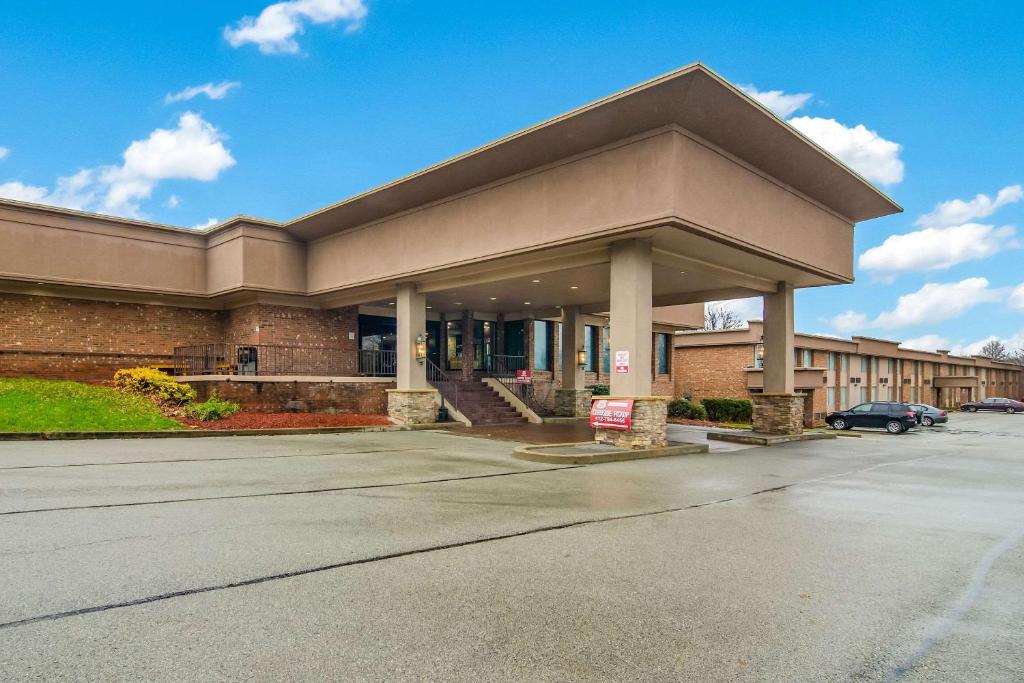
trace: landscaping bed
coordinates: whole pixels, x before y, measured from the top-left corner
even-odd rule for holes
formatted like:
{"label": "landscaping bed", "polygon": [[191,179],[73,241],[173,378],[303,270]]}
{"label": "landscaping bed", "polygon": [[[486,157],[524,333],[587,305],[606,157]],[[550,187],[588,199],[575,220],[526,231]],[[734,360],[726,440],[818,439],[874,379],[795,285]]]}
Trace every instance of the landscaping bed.
{"label": "landscaping bed", "polygon": [[203,421],[186,417],[177,417],[181,423],[190,427],[207,430],[236,430],[259,429],[305,428],[325,428],[334,427],[391,425],[390,421],[386,416],[380,415],[309,413],[268,413],[240,412],[217,420]]}

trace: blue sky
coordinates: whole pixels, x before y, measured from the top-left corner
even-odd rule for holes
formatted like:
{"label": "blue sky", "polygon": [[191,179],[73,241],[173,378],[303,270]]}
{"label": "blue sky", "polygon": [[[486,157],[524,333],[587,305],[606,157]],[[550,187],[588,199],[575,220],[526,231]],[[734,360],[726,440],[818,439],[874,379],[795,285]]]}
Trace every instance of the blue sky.
{"label": "blue sky", "polygon": [[[1018,346],[1024,342],[1024,200],[1024,100],[1019,93],[1024,66],[1024,6],[1019,3],[836,3],[597,2],[436,3],[407,0],[326,0],[191,2],[7,3],[0,13],[0,194],[190,227],[244,213],[285,221],[697,59],[752,91],[878,184],[906,209],[905,214],[867,223],[856,229],[857,284],[798,292],[798,328],[808,332],[869,335],[970,352],[991,335]],[[737,303],[745,314],[757,306]]]}

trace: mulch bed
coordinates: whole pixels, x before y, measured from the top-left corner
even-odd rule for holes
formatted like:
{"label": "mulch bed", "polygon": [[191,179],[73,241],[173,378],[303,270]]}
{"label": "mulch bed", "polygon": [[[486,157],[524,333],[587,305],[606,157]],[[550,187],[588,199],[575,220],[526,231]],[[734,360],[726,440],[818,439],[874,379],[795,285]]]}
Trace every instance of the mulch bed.
{"label": "mulch bed", "polygon": [[212,421],[202,421],[184,417],[174,418],[190,427],[214,430],[262,429],[339,427],[350,426],[372,426],[393,424],[386,416],[380,415],[309,413],[266,413],[240,412],[220,420]]}
{"label": "mulch bed", "polygon": [[685,418],[674,417],[670,417],[666,419],[668,423],[675,424],[695,426],[711,427],[720,426],[716,423],[711,421],[697,420]]}

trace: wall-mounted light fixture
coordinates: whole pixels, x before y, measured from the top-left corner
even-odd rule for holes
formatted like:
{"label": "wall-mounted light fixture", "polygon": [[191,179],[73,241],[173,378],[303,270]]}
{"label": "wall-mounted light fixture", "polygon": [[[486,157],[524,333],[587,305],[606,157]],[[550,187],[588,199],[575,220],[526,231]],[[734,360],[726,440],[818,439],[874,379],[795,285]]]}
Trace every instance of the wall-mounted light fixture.
{"label": "wall-mounted light fixture", "polygon": [[428,334],[418,334],[415,340],[415,347],[416,359],[418,363],[423,364],[427,357],[427,346]]}
{"label": "wall-mounted light fixture", "polygon": [[577,365],[582,367],[586,365],[587,359],[587,354],[585,349],[582,348],[577,351]]}

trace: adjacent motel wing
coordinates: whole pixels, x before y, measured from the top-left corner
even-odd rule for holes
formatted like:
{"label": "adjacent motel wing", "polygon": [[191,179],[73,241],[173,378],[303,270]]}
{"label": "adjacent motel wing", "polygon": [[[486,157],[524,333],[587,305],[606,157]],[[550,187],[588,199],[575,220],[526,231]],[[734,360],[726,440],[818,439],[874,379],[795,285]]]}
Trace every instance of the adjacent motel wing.
{"label": "adjacent motel wing", "polygon": [[[797,333],[794,338],[793,379],[795,391],[803,396],[805,425],[821,424],[827,413],[870,401],[899,401],[928,404],[944,408],[956,408],[963,403],[998,397],[1020,398],[1024,389],[1024,368],[1012,363],[995,361],[983,356],[958,356],[946,351],[928,352],[902,348],[900,342],[859,336],[846,339]],[[763,341],[764,323],[754,319],[745,329],[689,332],[675,336],[674,366],[677,370],[673,377],[675,394],[696,399],[715,397],[749,398],[764,391],[766,365]]]}
{"label": "adjacent motel wing", "polygon": [[633,397],[651,413],[663,441],[663,413],[671,343],[657,335],[700,325],[700,303],[718,298],[765,296],[764,357],[777,359],[764,372],[765,399],[793,409],[793,290],[849,282],[853,279],[853,224],[899,211],[899,207],[860,177],[706,67],[695,64],[595,102],[390,184],[282,224],[241,215],[206,231],[194,231],[7,201],[0,202],[0,374],[84,375],[144,361],[176,365],[190,377],[253,376],[345,385],[346,400],[384,400],[392,416],[410,422],[433,420],[434,404],[447,393],[455,409],[459,388],[467,414],[478,384],[511,383],[533,369],[552,384],[551,409],[586,411],[588,381],[601,378],[605,355],[627,360],[617,372],[604,372],[614,396]]}

